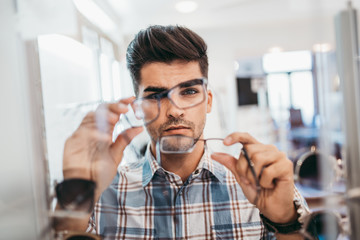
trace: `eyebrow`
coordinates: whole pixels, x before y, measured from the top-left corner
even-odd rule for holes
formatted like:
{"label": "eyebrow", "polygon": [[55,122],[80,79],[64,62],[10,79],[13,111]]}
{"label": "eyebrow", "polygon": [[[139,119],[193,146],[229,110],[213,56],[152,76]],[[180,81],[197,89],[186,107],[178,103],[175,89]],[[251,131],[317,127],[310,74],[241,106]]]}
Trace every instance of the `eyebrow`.
{"label": "eyebrow", "polygon": [[[186,87],[190,87],[198,84],[203,83],[202,80],[203,79],[192,79],[194,80],[189,80],[181,83],[175,86],[178,86],[182,88]],[[168,90],[168,88],[163,87],[149,86],[143,91],[146,92],[155,92],[157,93],[162,92]]]}
{"label": "eyebrow", "polygon": [[168,90],[168,89],[164,87],[160,87],[150,86],[146,88],[145,87],[144,92],[158,92],[156,93],[161,92]]}

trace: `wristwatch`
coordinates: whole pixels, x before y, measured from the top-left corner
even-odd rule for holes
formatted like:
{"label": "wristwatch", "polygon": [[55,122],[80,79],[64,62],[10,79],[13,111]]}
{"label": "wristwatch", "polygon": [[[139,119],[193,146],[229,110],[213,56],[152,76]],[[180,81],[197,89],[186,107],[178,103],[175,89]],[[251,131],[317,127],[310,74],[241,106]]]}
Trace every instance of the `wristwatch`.
{"label": "wristwatch", "polygon": [[297,232],[302,228],[304,216],[309,212],[303,207],[299,200],[295,199],[294,202],[295,207],[298,214],[298,218],[296,220],[289,223],[275,223],[270,220],[260,213],[260,216],[265,227],[269,232],[271,232],[283,234],[289,234]]}

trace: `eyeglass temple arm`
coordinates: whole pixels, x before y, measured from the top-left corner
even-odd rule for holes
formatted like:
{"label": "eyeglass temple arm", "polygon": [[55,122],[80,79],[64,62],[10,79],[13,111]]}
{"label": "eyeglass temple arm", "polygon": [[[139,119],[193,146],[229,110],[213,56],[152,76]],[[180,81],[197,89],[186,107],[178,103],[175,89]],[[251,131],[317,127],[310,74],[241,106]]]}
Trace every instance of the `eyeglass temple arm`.
{"label": "eyeglass temple arm", "polygon": [[246,159],[249,166],[251,172],[255,180],[256,188],[256,189],[258,193],[261,189],[260,182],[259,184],[259,179],[257,178],[254,166],[254,164],[250,159],[247,153],[247,152],[243,147],[242,150],[241,150],[245,158]]}

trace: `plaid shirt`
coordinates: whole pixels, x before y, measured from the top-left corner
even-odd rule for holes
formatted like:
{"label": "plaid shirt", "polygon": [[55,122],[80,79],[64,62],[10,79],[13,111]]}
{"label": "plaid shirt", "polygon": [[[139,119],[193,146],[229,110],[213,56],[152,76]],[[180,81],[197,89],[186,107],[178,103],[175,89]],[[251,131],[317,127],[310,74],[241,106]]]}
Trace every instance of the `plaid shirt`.
{"label": "plaid shirt", "polygon": [[[153,157],[148,147],[145,155],[142,160],[120,168],[112,184],[105,190],[100,199],[96,204],[89,224],[88,231],[100,235],[106,239],[235,239],[267,239],[272,237],[265,229],[260,219],[258,209],[255,209],[249,223],[248,219],[253,206],[246,198],[231,172],[217,162],[211,160],[206,151],[196,169],[184,183],[178,175],[164,170]],[[302,198],[295,190],[295,197]]]}

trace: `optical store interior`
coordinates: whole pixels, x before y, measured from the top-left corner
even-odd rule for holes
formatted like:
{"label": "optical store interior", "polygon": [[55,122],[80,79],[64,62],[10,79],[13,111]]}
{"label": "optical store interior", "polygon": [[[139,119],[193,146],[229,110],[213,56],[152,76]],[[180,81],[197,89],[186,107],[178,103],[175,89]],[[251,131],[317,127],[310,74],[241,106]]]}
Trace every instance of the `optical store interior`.
{"label": "optical store interior", "polygon": [[[295,186],[306,200],[313,221],[318,225],[319,236],[304,236],[304,239],[360,239],[360,123],[359,18],[360,0],[125,0],[1,0],[0,5],[1,32],[0,43],[1,148],[0,189],[0,239],[98,239],[85,235],[81,238],[60,238],[53,228],[57,197],[54,187],[63,181],[63,157],[65,141],[79,126],[86,114],[105,102],[115,102],[134,95],[134,88],[126,60],[127,47],[138,32],[152,25],[176,25],[188,27],[206,41],[209,64],[208,86],[213,96],[212,110],[207,115],[204,138],[223,138],[233,132],[247,132],[261,143],[274,145],[292,161]],[[128,146],[136,147],[150,140],[145,130],[133,139]],[[113,134],[117,135],[124,130],[124,125],[117,125]],[[132,153],[129,147],[124,150]]]}

